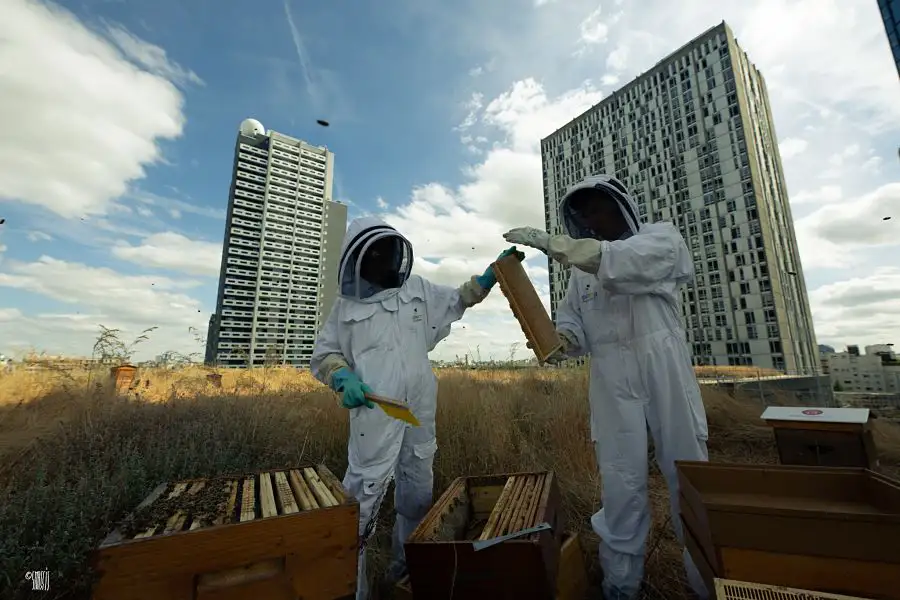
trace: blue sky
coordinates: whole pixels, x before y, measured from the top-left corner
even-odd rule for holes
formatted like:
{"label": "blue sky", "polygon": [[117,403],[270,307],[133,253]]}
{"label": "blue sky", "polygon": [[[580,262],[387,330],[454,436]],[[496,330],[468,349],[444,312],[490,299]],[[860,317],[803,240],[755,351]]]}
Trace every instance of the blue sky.
{"label": "blue sky", "polygon": [[[169,350],[200,351],[190,327],[204,331],[214,300],[234,139],[240,120],[253,116],[267,127],[330,147],[336,154],[335,198],[351,205],[351,216],[375,212],[403,230],[416,245],[418,272],[442,283],[456,284],[481,271],[504,246],[500,233],[517,225],[543,226],[539,140],[705,29],[725,19],[768,81],[819,342],[830,344],[900,342],[900,272],[896,259],[899,215],[881,220],[900,205],[900,84],[873,0],[778,0],[668,3],[663,0],[497,0],[493,2],[412,0],[341,4],[272,1],[252,3],[224,0],[135,2],[95,0],[48,3],[35,0],[5,0],[0,7],[0,111],[4,133],[0,140],[0,288],[0,353],[17,355],[29,349],[88,355],[99,323],[124,330],[132,337],[145,327],[158,326],[138,359]],[[506,358],[524,339],[499,291],[465,318],[434,354],[446,359],[469,352]],[[540,291],[547,296],[546,262],[532,252],[527,266]]]}

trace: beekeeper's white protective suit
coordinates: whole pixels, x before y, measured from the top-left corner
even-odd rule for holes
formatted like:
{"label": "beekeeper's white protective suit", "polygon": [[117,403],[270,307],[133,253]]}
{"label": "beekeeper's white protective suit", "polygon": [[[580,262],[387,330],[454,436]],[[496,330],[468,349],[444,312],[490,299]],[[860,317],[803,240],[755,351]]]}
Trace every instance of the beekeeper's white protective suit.
{"label": "beekeeper's white protective suit", "polygon": [[[557,328],[566,343],[566,356],[575,357],[590,353],[590,393],[591,429],[602,479],[602,509],[591,517],[592,528],[601,537],[600,562],[604,572],[603,592],[607,600],[636,598],[643,578],[646,543],[651,524],[648,497],[648,426],[654,442],[656,460],[668,485],[673,523],[679,542],[684,543],[679,513],[678,482],[674,460],[708,461],[706,442],[708,434],[705,411],[679,315],[679,287],[693,278],[693,262],[682,236],[672,223],[640,224],[637,204],[621,183],[609,176],[594,176],[571,188],[559,205],[560,220],[567,235],[553,236],[531,229],[550,257],[573,266],[565,298],[557,307]],[[629,229],[618,241],[591,240],[591,233],[581,229],[568,204],[574,192],[595,187],[615,199]],[[684,559],[690,585],[702,597],[709,597],[695,566],[685,550]],[[528,244],[513,235],[506,240]]]}
{"label": "beekeeper's white protective suit", "polygon": [[[433,461],[437,446],[435,431],[437,381],[427,354],[450,333],[450,324],[460,319],[468,308],[482,301],[488,294],[473,278],[458,288],[436,285],[410,272],[413,261],[412,248],[408,241],[389,225],[372,216],[351,221],[343,244],[339,274],[341,289],[326,323],[320,332],[311,359],[311,371],[318,380],[329,386],[333,372],[347,366],[378,395],[405,402],[421,424],[415,427],[388,416],[379,408],[359,407],[350,410],[349,466],[342,484],[360,503],[359,533],[361,537],[357,599],[366,599],[365,541],[372,533],[379,506],[390,481],[394,477],[396,519],[393,533],[394,571],[405,569],[404,542],[426,514],[432,503]],[[405,250],[400,270],[402,286],[376,292],[360,276],[360,260],[371,244],[386,236],[399,237]]]}

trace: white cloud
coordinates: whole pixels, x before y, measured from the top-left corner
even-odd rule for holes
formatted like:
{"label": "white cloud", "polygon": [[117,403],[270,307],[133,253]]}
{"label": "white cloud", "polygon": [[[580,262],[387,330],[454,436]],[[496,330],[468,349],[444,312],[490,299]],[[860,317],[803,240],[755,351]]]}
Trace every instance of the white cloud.
{"label": "white cloud", "polygon": [[0,323],[1,352],[12,352],[17,341],[27,341],[26,346],[35,345],[49,353],[89,354],[100,324],[121,329],[132,338],[150,326],[159,326],[140,356],[148,357],[170,349],[182,350],[196,347],[188,328],[193,327],[205,332],[209,314],[198,301],[184,292],[199,285],[196,281],[174,279],[162,276],[143,276],[125,275],[107,268],[99,268],[44,256],[32,263],[9,262],[0,273],[0,286],[42,295],[72,307],[74,313],[24,316],[13,312],[14,317]]}
{"label": "white cloud", "polygon": [[12,321],[22,318],[22,314],[20,310],[15,308],[0,308],[0,323]]}
{"label": "white cloud", "polygon": [[149,71],[167,80],[184,85],[188,83],[202,85],[205,83],[192,71],[184,68],[169,60],[164,50],[137,37],[130,32],[118,25],[107,25],[107,31],[109,36],[126,56]]}
{"label": "white cloud", "polygon": [[220,243],[192,240],[180,234],[171,232],[153,234],[144,238],[140,245],[133,246],[122,240],[112,248],[113,256],[143,266],[183,272],[196,275],[217,276],[220,268],[222,247]]}
{"label": "white cloud", "polygon": [[900,267],[879,268],[872,274],[824,285],[810,292],[810,300],[814,319],[817,324],[817,337],[820,342],[839,348],[851,344],[900,343],[900,301]]}
{"label": "white cloud", "polygon": [[[465,182],[454,189],[434,183],[415,188],[408,203],[396,206],[382,216],[411,240],[417,257],[415,271],[438,283],[457,286],[473,275],[482,273],[507,245],[501,234],[514,226],[530,225],[544,228],[540,150],[540,139],[599,101],[603,94],[589,85],[550,98],[539,83],[532,79],[517,82],[486,104],[481,96],[466,121],[467,128],[496,132],[499,139],[479,163],[464,168]],[[471,310],[449,339],[438,346],[433,356],[446,359],[473,352],[478,345],[483,357],[507,357],[512,343],[522,344],[520,358],[527,356],[522,332],[498,286],[484,303]],[[530,259],[526,266],[537,287],[548,295],[546,260],[537,250],[524,249]]]}
{"label": "white cloud", "polygon": [[40,231],[30,231],[27,235],[27,239],[32,242],[48,241],[52,241],[53,237],[48,234]]}
{"label": "white cloud", "polygon": [[620,80],[619,76],[614,74],[609,74],[602,76],[601,81],[604,86],[612,86],[617,84]]}
{"label": "white cloud", "polygon": [[[41,206],[66,217],[103,213],[127,189],[129,182],[143,178],[147,166],[163,160],[158,141],[180,137],[184,123],[181,92],[164,76],[142,70],[99,33],[89,30],[64,9],[37,1],[5,0],[0,7],[0,73],[0,126],[4,132],[0,139],[0,199],[18,201]],[[117,28],[109,31],[128,51],[128,57],[169,76],[189,73],[166,59],[165,52]]]}
{"label": "white cloud", "polygon": [[886,185],[862,197],[842,202],[833,202],[822,207],[800,221],[798,225],[809,230],[824,240],[843,247],[853,248],[895,245],[900,246],[900,220],[883,220],[883,217],[892,215],[900,204],[900,182]]}
{"label": "white cloud", "polygon": [[809,144],[806,140],[798,138],[787,138],[779,143],[779,151],[783,161],[787,161],[795,156],[802,154],[807,148]]}
{"label": "white cloud", "polygon": [[825,185],[816,190],[803,190],[790,196],[790,202],[792,206],[807,204],[814,204],[819,205],[831,203],[839,201],[843,196],[843,191],[840,185]]}
{"label": "white cloud", "polygon": [[[188,201],[190,199],[181,199],[173,197],[162,196],[141,190],[130,190],[128,196],[128,200],[135,200],[140,203],[159,208],[167,211],[175,218],[180,217],[182,213],[193,214],[217,220],[224,220],[226,215],[225,209],[206,206],[200,206]],[[174,190],[177,195],[178,190]]]}
{"label": "white cloud", "polygon": [[607,41],[609,32],[609,27],[605,22],[601,21],[602,11],[602,5],[598,5],[596,9],[581,22],[579,27],[580,31],[580,41],[586,45],[590,45],[603,43]]}

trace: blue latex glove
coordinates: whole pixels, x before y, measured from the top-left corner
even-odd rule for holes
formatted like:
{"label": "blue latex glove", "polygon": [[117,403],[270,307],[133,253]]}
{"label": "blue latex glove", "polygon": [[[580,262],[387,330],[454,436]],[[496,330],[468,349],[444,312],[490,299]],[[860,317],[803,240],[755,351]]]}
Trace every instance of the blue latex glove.
{"label": "blue latex glove", "polygon": [[374,403],[365,398],[365,393],[372,393],[372,390],[366,384],[361,381],[357,375],[347,368],[341,368],[332,375],[332,388],[337,392],[343,392],[342,401],[342,406],[349,409],[355,408],[365,405],[371,409],[375,407]]}
{"label": "blue latex glove", "polygon": [[[496,283],[496,277],[493,270],[493,266],[489,266],[484,273],[476,278],[476,282],[485,290],[490,290]],[[519,261],[524,260],[525,255],[514,246],[504,251],[498,256],[497,261],[501,259],[514,254]]]}

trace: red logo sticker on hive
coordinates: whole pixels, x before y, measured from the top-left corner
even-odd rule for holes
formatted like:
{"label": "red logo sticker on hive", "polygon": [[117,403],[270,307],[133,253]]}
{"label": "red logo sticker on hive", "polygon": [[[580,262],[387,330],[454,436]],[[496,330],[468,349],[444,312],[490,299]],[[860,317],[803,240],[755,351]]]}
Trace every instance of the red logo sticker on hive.
{"label": "red logo sticker on hive", "polygon": [[820,415],[823,414],[823,410],[813,409],[802,410],[802,414],[812,416]]}

